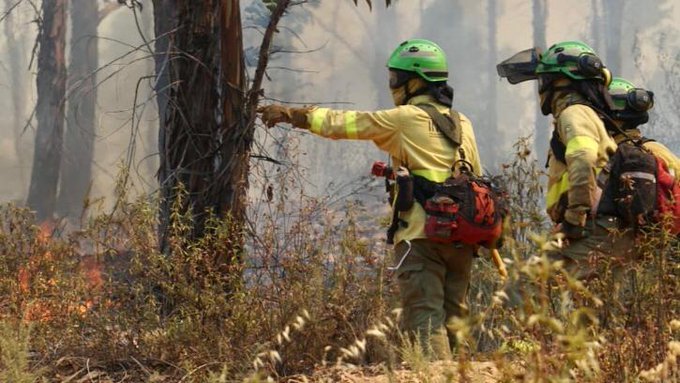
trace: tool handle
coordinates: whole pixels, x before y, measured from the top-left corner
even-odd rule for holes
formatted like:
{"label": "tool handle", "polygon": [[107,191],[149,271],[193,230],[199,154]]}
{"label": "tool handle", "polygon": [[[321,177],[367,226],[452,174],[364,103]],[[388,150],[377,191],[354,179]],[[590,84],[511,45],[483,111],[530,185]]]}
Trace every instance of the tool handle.
{"label": "tool handle", "polygon": [[501,277],[501,279],[505,280],[508,276],[506,267],[497,249],[493,248],[494,249],[490,249],[492,260],[498,270],[498,272]]}

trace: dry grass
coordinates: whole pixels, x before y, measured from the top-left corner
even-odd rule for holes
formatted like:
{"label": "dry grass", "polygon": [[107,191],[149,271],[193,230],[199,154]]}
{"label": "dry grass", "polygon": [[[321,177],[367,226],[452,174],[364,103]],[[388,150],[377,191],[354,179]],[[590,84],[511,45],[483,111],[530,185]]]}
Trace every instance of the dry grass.
{"label": "dry grass", "polygon": [[[513,219],[508,226],[509,238],[501,252],[509,263],[510,279],[501,284],[491,263],[484,255],[476,264],[471,289],[471,317],[459,323],[458,337],[461,345],[453,363],[431,364],[422,349],[428,345],[411,344],[398,330],[394,285],[386,268],[390,261],[384,243],[375,240],[375,228],[365,224],[383,219],[355,205],[345,213],[330,209],[323,200],[283,194],[258,202],[258,212],[248,229],[249,242],[240,264],[224,265],[218,256],[228,250],[233,229],[228,221],[210,220],[208,237],[192,243],[186,240],[190,217],[174,214],[171,258],[157,252],[155,200],[128,201],[123,194],[117,213],[93,218],[78,231],[44,233],[28,211],[7,204],[0,209],[0,381],[142,382],[379,381],[583,381],[602,382],[677,381],[680,260],[677,240],[658,234],[645,239],[645,258],[612,274],[603,269],[601,278],[585,284],[571,278],[558,263],[552,263],[541,254],[552,242],[539,234],[547,231],[538,201],[541,195],[539,172],[520,141],[515,161],[505,168],[504,179],[511,191]],[[290,182],[283,174],[277,183]]]}

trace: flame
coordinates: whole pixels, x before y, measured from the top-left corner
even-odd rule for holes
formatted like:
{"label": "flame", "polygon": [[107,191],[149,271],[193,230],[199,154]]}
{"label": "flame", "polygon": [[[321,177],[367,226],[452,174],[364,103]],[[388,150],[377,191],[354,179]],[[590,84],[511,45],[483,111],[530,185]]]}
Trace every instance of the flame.
{"label": "flame", "polygon": [[90,255],[85,257],[80,263],[80,271],[86,278],[89,289],[97,291],[102,289],[104,282],[102,275],[102,267],[101,263],[97,260],[95,256]]}
{"label": "flame", "polygon": [[[48,260],[52,260],[52,253],[47,249],[44,253],[30,256],[26,266],[21,266],[18,271],[19,290],[24,294],[30,293],[30,283],[32,275],[37,271],[38,266],[43,259]],[[47,245],[51,239],[56,225],[50,220],[45,220],[38,225],[38,232],[36,237],[37,243],[37,247]]]}
{"label": "flame", "polygon": [[[66,308],[60,306],[62,302],[51,302],[47,299],[37,298],[26,303],[24,314],[24,321],[31,322],[43,322],[53,320],[58,315],[68,315],[73,313],[83,316],[90,312],[97,302],[97,293],[102,291],[104,284],[102,265],[94,255],[86,255],[79,261],[78,272],[80,276],[84,278],[87,287],[93,298],[87,298],[82,302],[68,304]],[[32,280],[39,273],[41,265],[49,264],[55,258],[49,249],[39,250],[48,246],[52,240],[56,225],[53,221],[42,221],[38,226],[39,230],[36,237],[36,249],[40,251],[30,256],[26,265],[18,269],[18,290],[27,297],[31,297],[31,287],[39,281]],[[42,282],[48,288],[58,286],[57,280],[52,278]]]}
{"label": "flame", "polygon": [[38,233],[37,238],[40,243],[45,244],[49,242],[53,235],[55,231],[56,227],[56,223],[51,220],[45,220],[38,225],[39,230]]}

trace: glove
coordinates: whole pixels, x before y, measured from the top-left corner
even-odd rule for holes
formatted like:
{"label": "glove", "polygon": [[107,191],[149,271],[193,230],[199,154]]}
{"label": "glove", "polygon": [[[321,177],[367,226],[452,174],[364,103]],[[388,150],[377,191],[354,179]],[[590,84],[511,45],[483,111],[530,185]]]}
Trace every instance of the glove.
{"label": "glove", "polygon": [[298,128],[309,129],[310,126],[307,120],[307,114],[312,109],[307,107],[303,108],[290,108],[276,104],[264,106],[258,108],[257,112],[261,114],[261,119],[266,126],[270,128],[279,123],[289,123]]}
{"label": "glove", "polygon": [[587,228],[583,226],[580,226],[569,223],[566,219],[560,225],[559,231],[563,233],[566,238],[571,239],[580,239],[585,238],[589,236],[589,232]]}

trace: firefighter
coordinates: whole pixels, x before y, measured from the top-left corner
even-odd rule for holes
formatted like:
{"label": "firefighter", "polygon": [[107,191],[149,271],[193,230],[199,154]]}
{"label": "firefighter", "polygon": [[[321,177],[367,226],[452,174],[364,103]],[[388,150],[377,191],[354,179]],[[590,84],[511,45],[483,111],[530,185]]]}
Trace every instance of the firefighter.
{"label": "firefighter", "polygon": [[550,254],[551,258],[564,261],[566,267],[580,279],[588,279],[598,274],[596,268],[592,267],[594,261],[609,261],[617,257],[628,258],[632,256],[634,237],[632,231],[622,227],[620,217],[596,213],[601,191],[595,179],[617,147],[601,117],[604,111],[612,108],[612,100],[606,88],[611,80],[611,75],[592,49],[585,43],[578,41],[566,41],[552,45],[545,53],[536,48],[522,51],[497,66],[499,75],[507,78],[511,84],[529,80],[537,80],[541,111],[545,115],[553,115],[554,127],[548,155],[548,189],[546,203],[548,213],[555,225],[555,231],[562,233],[566,239],[563,248]]}
{"label": "firefighter", "polygon": [[[481,175],[482,170],[471,121],[463,115],[452,111],[453,88],[448,85],[448,68],[445,53],[438,45],[428,40],[415,39],[403,42],[392,53],[387,64],[389,71],[389,85],[396,108],[374,111],[337,110],[322,107],[290,108],[279,105],[270,105],[259,108],[262,120],[268,127],[284,122],[326,138],[370,140],[390,155],[394,170],[402,167],[409,170],[411,174],[441,184],[453,171],[459,173],[462,162],[457,162],[463,155],[475,175]],[[452,327],[454,319],[468,315],[467,298],[474,250],[474,246],[461,244],[441,244],[427,240],[424,232],[425,212],[419,203],[415,201],[409,209],[396,214],[394,239],[395,273],[399,285],[402,308],[402,328],[413,335],[418,334],[418,339],[425,348],[434,352],[434,358],[448,358],[455,343],[455,331]],[[453,112],[459,115],[459,143],[455,144],[436,125],[428,112],[418,106],[424,104],[433,107],[437,113],[451,117]]]}
{"label": "firefighter", "polygon": [[[637,88],[634,84],[627,80],[619,77],[614,77],[608,89],[613,101],[613,108],[608,113],[609,116],[621,131],[613,131],[613,137],[618,144],[626,140],[638,140],[643,138],[642,134],[639,127],[649,121],[649,110],[654,106],[654,98],[652,92],[641,88]],[[668,168],[669,172],[677,179],[680,175],[680,159],[664,145],[656,141],[645,141],[643,146],[663,161]]]}

